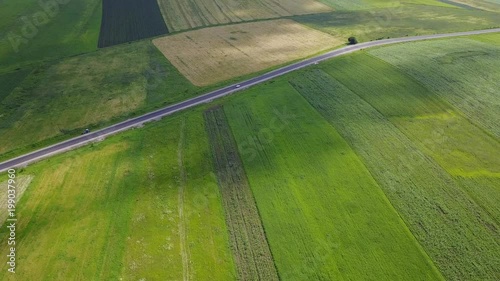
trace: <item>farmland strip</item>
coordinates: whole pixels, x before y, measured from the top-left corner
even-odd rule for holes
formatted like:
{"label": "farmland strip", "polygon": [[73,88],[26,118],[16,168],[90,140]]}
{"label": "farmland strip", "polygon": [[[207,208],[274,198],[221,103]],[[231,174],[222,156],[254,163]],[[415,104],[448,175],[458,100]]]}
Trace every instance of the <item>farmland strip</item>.
{"label": "farmland strip", "polygon": [[279,280],[272,256],[255,202],[233,137],[222,107],[216,107],[206,111],[204,116],[211,147],[219,185],[226,216],[226,221],[229,231],[233,253],[238,270],[239,280]]}

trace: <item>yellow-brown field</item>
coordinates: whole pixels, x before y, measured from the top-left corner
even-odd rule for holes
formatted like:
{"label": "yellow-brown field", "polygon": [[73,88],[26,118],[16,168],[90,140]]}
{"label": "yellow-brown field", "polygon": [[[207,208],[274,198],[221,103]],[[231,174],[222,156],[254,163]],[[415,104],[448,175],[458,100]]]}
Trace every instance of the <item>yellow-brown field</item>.
{"label": "yellow-brown field", "polygon": [[248,23],[208,28],[156,39],[152,41],[178,70],[197,86],[204,86],[263,70],[280,64],[305,57],[334,47],[342,44],[342,40],[322,32],[306,27],[291,20],[282,20]]}
{"label": "yellow-brown field", "polygon": [[208,1],[196,0],[192,1],[170,0],[158,0],[165,21],[170,31],[177,31],[189,29],[197,27],[221,24],[235,22],[248,21],[258,19],[274,18],[286,16],[327,12],[332,10],[330,7],[315,0],[263,0],[253,1],[231,0]]}

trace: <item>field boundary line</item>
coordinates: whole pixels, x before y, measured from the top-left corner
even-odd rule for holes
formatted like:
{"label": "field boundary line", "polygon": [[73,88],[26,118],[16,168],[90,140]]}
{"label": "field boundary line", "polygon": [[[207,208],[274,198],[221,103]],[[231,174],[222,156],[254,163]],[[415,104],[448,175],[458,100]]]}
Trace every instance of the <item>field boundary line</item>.
{"label": "field boundary line", "polygon": [[189,255],[187,247],[186,238],[186,225],[184,213],[185,190],[186,184],[186,174],[183,161],[183,153],[185,138],[185,119],[182,119],[181,123],[179,140],[178,145],[178,151],[177,155],[179,168],[179,177],[178,200],[179,228],[180,244],[180,248],[182,260],[183,274],[183,281],[189,281]]}

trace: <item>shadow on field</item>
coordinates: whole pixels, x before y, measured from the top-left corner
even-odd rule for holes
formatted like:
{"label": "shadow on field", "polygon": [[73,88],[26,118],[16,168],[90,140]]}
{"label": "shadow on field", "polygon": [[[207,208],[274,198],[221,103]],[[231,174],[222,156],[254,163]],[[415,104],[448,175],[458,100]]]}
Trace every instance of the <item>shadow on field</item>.
{"label": "shadow on field", "polygon": [[406,4],[396,8],[376,9],[368,11],[339,11],[321,14],[297,16],[293,17],[296,21],[335,35],[340,35],[346,38],[350,36],[355,36],[362,41],[369,41],[388,37],[392,38],[415,35],[431,34],[490,28],[500,26],[500,14],[498,13],[474,9],[475,10],[422,5]]}

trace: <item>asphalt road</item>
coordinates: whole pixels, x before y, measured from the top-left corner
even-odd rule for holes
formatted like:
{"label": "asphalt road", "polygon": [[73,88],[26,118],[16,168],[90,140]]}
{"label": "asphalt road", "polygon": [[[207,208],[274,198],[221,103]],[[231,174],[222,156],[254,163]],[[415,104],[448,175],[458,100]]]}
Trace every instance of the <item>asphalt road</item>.
{"label": "asphalt road", "polygon": [[86,144],[104,139],[106,137],[131,128],[140,126],[145,123],[151,121],[158,120],[163,117],[185,109],[223,97],[257,84],[270,80],[274,78],[319,62],[325,60],[364,49],[372,47],[405,42],[425,40],[461,36],[500,32],[500,28],[493,29],[453,33],[396,38],[367,42],[349,46],[307,59],[269,72],[245,81],[222,88],[194,98],[148,113],[144,115],[127,120],[88,134],[82,135],[56,144],[0,163],[0,173],[12,168],[21,167],[56,154],[61,153]]}

